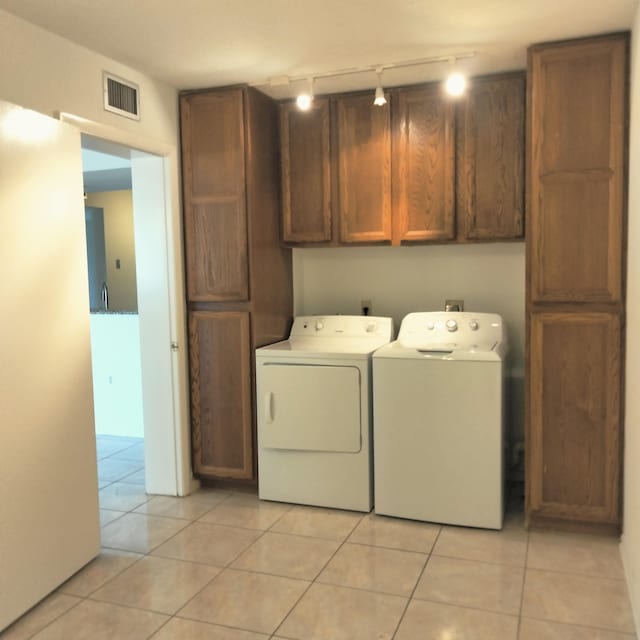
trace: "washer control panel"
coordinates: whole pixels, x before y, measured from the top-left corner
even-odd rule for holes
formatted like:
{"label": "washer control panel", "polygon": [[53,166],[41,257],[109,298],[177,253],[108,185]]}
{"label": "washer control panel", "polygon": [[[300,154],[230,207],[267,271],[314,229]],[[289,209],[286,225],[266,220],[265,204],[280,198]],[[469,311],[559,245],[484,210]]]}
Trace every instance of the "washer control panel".
{"label": "washer control panel", "polygon": [[417,312],[408,314],[402,321],[398,337],[398,341],[401,345],[422,350],[436,350],[441,346],[446,345],[450,348],[453,338],[457,349],[491,349],[506,339],[502,318],[496,314],[465,312]]}

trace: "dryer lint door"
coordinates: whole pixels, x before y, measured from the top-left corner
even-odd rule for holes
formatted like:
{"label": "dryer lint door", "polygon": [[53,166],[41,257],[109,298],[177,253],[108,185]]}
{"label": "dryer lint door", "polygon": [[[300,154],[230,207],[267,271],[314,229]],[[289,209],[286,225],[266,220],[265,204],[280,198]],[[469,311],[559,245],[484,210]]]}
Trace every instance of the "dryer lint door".
{"label": "dryer lint door", "polygon": [[356,367],[295,364],[264,363],[260,368],[257,399],[259,439],[261,448],[356,453],[361,450],[360,370]]}

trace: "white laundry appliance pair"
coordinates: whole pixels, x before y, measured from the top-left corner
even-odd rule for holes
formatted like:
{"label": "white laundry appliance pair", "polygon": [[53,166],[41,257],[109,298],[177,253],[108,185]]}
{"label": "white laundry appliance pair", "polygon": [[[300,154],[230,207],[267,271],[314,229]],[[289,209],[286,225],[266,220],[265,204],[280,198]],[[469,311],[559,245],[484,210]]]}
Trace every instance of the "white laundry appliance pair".
{"label": "white laundry appliance pair", "polygon": [[392,319],[361,316],[304,316],[295,319],[289,339],[256,350],[259,497],[264,499],[369,512],[375,502],[375,513],[419,520],[500,529],[504,511],[504,435],[503,382],[507,346],[502,319],[496,314],[449,312],[410,313],[403,321],[397,341],[389,343],[393,336]]}
{"label": "white laundry appliance pair", "polygon": [[371,375],[371,354],[393,338],[393,319],[365,316],[303,316],[295,318],[289,339],[256,350],[259,498],[264,499],[369,512],[373,502]]}

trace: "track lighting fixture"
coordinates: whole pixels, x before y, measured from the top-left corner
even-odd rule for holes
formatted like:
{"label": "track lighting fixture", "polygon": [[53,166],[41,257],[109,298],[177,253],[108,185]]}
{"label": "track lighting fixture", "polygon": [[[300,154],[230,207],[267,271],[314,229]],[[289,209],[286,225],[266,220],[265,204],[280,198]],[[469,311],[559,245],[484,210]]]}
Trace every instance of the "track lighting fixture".
{"label": "track lighting fixture", "polygon": [[299,109],[305,111],[309,110],[311,108],[313,101],[313,78],[309,78],[308,81],[309,88],[307,93],[302,93],[297,96],[296,103]]}
{"label": "track lighting fixture", "polygon": [[375,89],[374,105],[379,106],[385,105],[387,101],[385,97],[384,92],[382,85],[382,76],[383,68],[379,67],[375,70],[378,78],[378,84],[376,90]]}
{"label": "track lighting fixture", "polygon": [[307,80],[308,84],[308,90],[299,94],[296,100],[298,108],[302,110],[308,110],[312,108],[314,89],[314,83],[318,80],[340,76],[355,74],[375,72],[378,79],[374,99],[374,105],[381,106],[387,103],[382,84],[381,78],[384,71],[410,67],[428,65],[436,63],[450,63],[450,71],[445,83],[446,92],[450,95],[456,97],[461,96],[466,88],[466,78],[456,67],[458,61],[476,56],[475,51],[457,53],[453,56],[438,56],[393,62],[372,66],[353,67],[315,73],[313,77],[303,76],[274,76],[265,81],[251,83],[251,86],[260,86],[269,85],[273,87],[288,85],[292,83]]}

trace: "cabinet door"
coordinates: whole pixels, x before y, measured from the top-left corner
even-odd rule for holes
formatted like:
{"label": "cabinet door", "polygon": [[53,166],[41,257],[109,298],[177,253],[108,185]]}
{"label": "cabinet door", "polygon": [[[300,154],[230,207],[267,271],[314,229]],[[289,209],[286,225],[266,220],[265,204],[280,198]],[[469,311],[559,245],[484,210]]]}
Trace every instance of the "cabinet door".
{"label": "cabinet door", "polygon": [[543,312],[532,314],[529,389],[528,489],[531,515],[580,521],[590,521],[616,523],[619,515],[619,478],[621,353],[619,316],[607,313],[561,313]]}
{"label": "cabinet door", "polygon": [[240,88],[199,94],[188,94],[181,97],[184,222],[188,299],[192,301],[243,301],[248,299],[247,228],[245,186],[243,93]]}
{"label": "cabinet door", "polygon": [[531,271],[531,299],[535,301],[619,302],[622,297],[622,237],[623,232],[627,38],[622,35],[569,45],[547,46],[530,51],[531,183],[529,220]]}
{"label": "cabinet door", "polygon": [[193,467],[196,473],[208,476],[250,479],[253,475],[252,422],[252,386],[249,314],[244,312],[213,312],[203,311],[190,313],[189,321],[190,371]]}
{"label": "cabinet door", "polygon": [[282,176],[282,196],[283,238],[284,242],[327,242],[331,240],[331,192],[330,169],[330,104],[328,98],[315,98],[311,111],[300,111],[294,103],[283,103],[280,107],[280,129]]}
{"label": "cabinet door", "polygon": [[452,101],[444,99],[439,85],[431,85],[422,88],[397,90],[393,96],[393,176],[394,244],[404,241],[422,241],[452,239],[454,235],[454,113]]}
{"label": "cabinet door", "polygon": [[524,74],[474,79],[467,98],[457,109],[457,148],[456,152],[457,168],[457,215],[458,233],[463,239],[478,240],[521,238],[524,232],[524,120],[525,78]]}
{"label": "cabinet door", "polygon": [[366,95],[343,96],[336,99],[338,186],[339,193],[338,206],[340,225],[340,241],[346,243],[390,241],[391,235],[390,118],[388,105],[380,106],[373,105],[372,94],[368,91]]}

